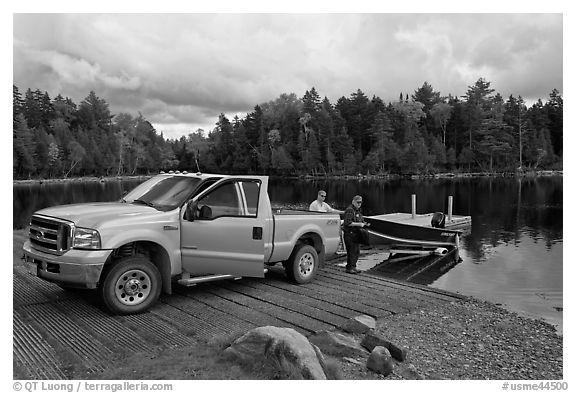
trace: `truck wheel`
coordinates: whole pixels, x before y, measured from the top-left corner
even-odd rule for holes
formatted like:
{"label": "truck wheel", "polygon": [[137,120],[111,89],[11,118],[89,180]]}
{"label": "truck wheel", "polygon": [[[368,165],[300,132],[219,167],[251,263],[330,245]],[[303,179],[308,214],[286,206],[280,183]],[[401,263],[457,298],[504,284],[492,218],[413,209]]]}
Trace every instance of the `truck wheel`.
{"label": "truck wheel", "polygon": [[161,292],[161,277],[157,268],[146,257],[140,256],[127,257],[112,265],[105,275],[101,288],[101,295],[104,303],[109,310],[117,314],[133,314],[143,312],[156,302]]}
{"label": "truck wheel", "polygon": [[296,283],[301,284],[307,283],[311,281],[315,278],[318,268],[319,262],[318,255],[314,247],[307,245],[303,245],[294,252],[291,258],[285,266],[285,270],[287,275],[290,280]]}

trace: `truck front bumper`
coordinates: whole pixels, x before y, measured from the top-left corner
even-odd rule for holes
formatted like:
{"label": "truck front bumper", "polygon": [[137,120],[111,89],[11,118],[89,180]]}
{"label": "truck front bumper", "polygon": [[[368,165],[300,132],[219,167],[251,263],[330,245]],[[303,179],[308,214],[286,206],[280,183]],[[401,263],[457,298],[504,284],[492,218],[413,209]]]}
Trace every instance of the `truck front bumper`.
{"label": "truck front bumper", "polygon": [[23,247],[25,262],[29,273],[48,281],[72,287],[85,288],[96,288],[105,263],[112,250],[76,250],[72,249],[61,255],[54,255],[42,252],[32,248],[30,242],[26,241]]}

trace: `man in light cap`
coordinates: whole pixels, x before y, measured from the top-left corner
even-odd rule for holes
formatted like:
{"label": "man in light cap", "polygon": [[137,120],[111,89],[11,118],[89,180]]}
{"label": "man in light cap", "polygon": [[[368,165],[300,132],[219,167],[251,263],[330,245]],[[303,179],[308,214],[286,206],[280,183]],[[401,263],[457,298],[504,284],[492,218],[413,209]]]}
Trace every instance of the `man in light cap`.
{"label": "man in light cap", "polygon": [[357,274],[361,272],[356,267],[360,251],[359,236],[357,232],[357,228],[362,228],[370,224],[364,222],[363,216],[361,212],[362,196],[358,195],[353,197],[351,205],[345,210],[344,215],[343,232],[344,230],[344,240],[347,252],[347,259],[346,272],[352,274]]}

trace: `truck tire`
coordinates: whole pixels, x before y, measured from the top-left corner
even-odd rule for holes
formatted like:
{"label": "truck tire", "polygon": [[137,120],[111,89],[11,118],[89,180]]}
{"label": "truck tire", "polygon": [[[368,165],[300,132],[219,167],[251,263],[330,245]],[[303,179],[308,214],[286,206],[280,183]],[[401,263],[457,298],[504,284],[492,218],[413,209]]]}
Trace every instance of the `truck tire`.
{"label": "truck tire", "polygon": [[145,256],[130,256],[122,259],[110,267],[110,268],[105,274],[101,287],[101,296],[105,305],[112,313],[125,315],[139,313],[144,311],[154,304],[160,295],[162,283],[160,274],[157,268]]}
{"label": "truck tire", "polygon": [[286,274],[289,280],[298,284],[304,284],[312,281],[315,277],[318,269],[319,263],[318,255],[313,246],[307,245],[302,245],[294,251],[292,256],[289,261],[286,262],[285,267]]}

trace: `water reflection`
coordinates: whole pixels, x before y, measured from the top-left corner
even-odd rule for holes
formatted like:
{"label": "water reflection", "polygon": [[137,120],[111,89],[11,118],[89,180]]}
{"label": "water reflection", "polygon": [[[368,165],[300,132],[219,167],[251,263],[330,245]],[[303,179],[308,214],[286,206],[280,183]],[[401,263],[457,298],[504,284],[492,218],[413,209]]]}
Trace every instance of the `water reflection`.
{"label": "water reflection", "polygon": [[401,254],[391,255],[376,265],[371,271],[375,273],[399,280],[425,285],[430,285],[447,273],[462,261],[457,252],[453,250],[446,255],[439,256],[435,255],[424,256]]}
{"label": "water reflection", "polygon": [[115,180],[103,182],[94,181],[82,182],[68,182],[33,184],[21,184],[13,186],[13,229],[22,229],[28,225],[31,215],[36,211],[43,208],[57,205],[90,202],[106,202],[119,200],[124,193],[129,191],[142,182],[139,180],[127,180],[125,181]]}
{"label": "water reflection", "polygon": [[411,194],[417,194],[417,213],[425,213],[440,211],[447,212],[448,197],[453,196],[453,214],[472,216],[472,226],[469,234],[463,237],[463,246],[469,251],[469,255],[475,262],[480,263],[485,260],[488,250],[501,244],[517,244],[521,236],[526,235],[536,240],[541,239],[548,251],[556,244],[562,242],[563,224],[562,220],[563,190],[562,177],[535,177],[522,179],[510,178],[486,178],[399,180],[384,181],[366,180],[299,181],[289,180],[277,180],[271,182],[271,200],[281,205],[290,204],[306,208],[308,203],[314,200],[319,189],[327,190],[327,202],[337,209],[345,209],[355,194],[364,195],[363,213],[368,215],[411,211]]}

